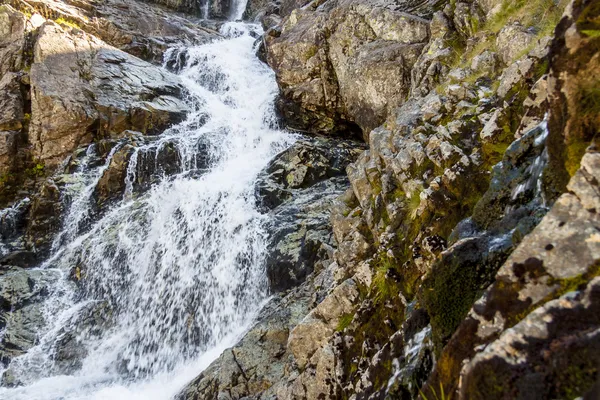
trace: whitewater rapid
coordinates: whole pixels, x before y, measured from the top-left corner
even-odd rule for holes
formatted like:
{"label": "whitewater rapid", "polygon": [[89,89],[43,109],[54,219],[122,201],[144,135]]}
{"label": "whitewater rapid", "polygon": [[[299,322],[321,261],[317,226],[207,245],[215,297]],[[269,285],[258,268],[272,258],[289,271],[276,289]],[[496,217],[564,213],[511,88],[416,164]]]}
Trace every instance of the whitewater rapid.
{"label": "whitewater rapid", "polygon": [[[86,151],[66,186],[70,201],[63,228],[54,241],[51,257],[38,268],[48,277],[50,291],[43,305],[45,325],[39,335],[39,344],[11,362],[9,370],[24,385],[16,388],[0,388],[0,398],[17,400],[82,399],[169,399],[211,363],[224,349],[233,345],[248,328],[268,295],[264,265],[267,216],[258,212],[254,193],[257,176],[273,157],[292,143],[293,137],[277,127],[274,104],[277,88],[273,72],[255,57],[254,38],[261,33],[257,25],[229,22],[220,29],[225,39],[197,47],[170,50],[165,57],[186,60],[179,73],[189,92],[188,101],[192,110],[185,121],[169,129],[156,140],[134,144],[125,179],[125,196],[97,220],[91,214],[94,190],[115,153],[130,143],[122,142],[113,148],[101,166],[92,162],[99,150],[92,144]],[[174,175],[164,174],[147,192],[135,191],[137,164],[146,154],[157,154],[165,146],[173,146],[178,153],[179,171]],[[68,374],[56,364],[56,350],[68,334],[85,356]],[[73,281],[73,272],[82,279],[78,287]],[[90,314],[97,322],[89,327]]]}

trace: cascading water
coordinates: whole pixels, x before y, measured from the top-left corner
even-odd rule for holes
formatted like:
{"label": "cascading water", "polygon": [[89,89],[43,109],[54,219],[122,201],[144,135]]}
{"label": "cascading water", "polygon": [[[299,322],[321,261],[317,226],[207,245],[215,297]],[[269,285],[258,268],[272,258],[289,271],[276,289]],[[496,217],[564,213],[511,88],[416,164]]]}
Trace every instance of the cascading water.
{"label": "cascading water", "polygon": [[[135,146],[130,157],[125,180],[125,196],[92,224],[90,204],[94,189],[113,156],[125,143],[117,144],[99,167],[88,161],[98,154],[91,145],[66,187],[70,201],[62,232],[55,239],[51,257],[37,269],[52,277],[47,298],[43,305],[45,325],[41,330],[39,344],[11,362],[9,371],[24,385],[16,388],[0,388],[0,399],[165,399],[175,394],[243,333],[267,296],[263,260],[265,253],[265,216],[256,211],[254,188],[257,175],[273,156],[291,144],[292,137],[277,129],[272,103],[278,90],[271,70],[254,57],[253,36],[260,27],[239,23],[226,23],[222,29],[224,40],[185,50],[187,62],[179,72],[190,93],[189,102],[193,111],[184,122],[172,128],[153,141]],[[145,194],[135,193],[138,165],[146,154],[157,154],[166,145],[177,148],[178,173],[170,176],[164,174]],[[64,366],[57,362],[62,346],[69,340],[80,357],[79,361]]]}

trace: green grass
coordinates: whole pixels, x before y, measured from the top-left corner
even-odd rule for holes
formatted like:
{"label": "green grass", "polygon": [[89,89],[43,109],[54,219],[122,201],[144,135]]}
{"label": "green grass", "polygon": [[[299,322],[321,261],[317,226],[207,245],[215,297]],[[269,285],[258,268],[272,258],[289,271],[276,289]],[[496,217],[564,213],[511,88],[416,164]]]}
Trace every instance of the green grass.
{"label": "green grass", "polygon": [[398,295],[399,290],[395,282],[387,277],[387,272],[396,265],[394,260],[385,254],[380,254],[373,263],[375,269],[375,273],[372,282],[371,291],[374,295],[373,297],[376,303],[380,303]]}
{"label": "green grass", "polygon": [[540,37],[548,35],[552,33],[555,27],[560,20],[563,10],[567,3],[567,0],[561,0],[557,3],[552,0],[505,0],[502,4],[501,10],[491,18],[486,25],[487,29],[495,33],[499,32],[503,27],[510,23],[518,21],[526,28],[532,27],[536,29]]}
{"label": "green grass", "polygon": [[348,313],[342,315],[339,320],[336,330],[340,332],[342,331],[349,326],[353,319],[354,315],[353,313]]}
{"label": "green grass", "polygon": [[451,400],[451,395],[446,396],[442,385],[440,382],[440,391],[439,395],[433,390],[430,391],[433,393],[433,397],[431,399],[426,396],[420,389],[419,392],[420,395],[423,400]]}

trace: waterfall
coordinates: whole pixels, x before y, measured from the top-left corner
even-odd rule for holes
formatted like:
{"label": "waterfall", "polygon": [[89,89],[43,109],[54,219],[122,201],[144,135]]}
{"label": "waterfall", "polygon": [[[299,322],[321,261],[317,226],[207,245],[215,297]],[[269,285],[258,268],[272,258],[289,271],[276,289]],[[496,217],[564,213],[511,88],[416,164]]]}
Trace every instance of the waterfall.
{"label": "waterfall", "polygon": [[[123,148],[125,141],[115,145],[101,165],[88,161],[97,156],[97,148],[90,146],[66,187],[70,199],[62,230],[54,240],[52,256],[36,269],[52,277],[47,298],[43,305],[44,323],[37,346],[11,361],[8,370],[24,384],[15,388],[0,388],[0,399],[165,399],[171,397],[244,333],[267,297],[264,265],[267,216],[258,212],[255,202],[254,187],[257,176],[273,156],[291,144],[293,137],[278,129],[273,107],[277,89],[273,72],[255,57],[253,45],[259,26],[230,22],[222,27],[223,40],[192,48],[171,50],[168,55],[176,58],[178,52],[186,51],[186,62],[179,72],[189,92],[188,101],[192,110],[185,121],[171,128],[154,140],[134,142],[126,171],[125,196],[97,218],[92,218],[90,205],[94,189],[116,152]],[[147,154],[155,154],[166,145],[173,145],[177,152],[178,167],[175,174],[164,174],[146,191],[135,191],[140,165]],[[65,366],[57,362],[66,342],[70,351],[81,355],[79,361]]]}

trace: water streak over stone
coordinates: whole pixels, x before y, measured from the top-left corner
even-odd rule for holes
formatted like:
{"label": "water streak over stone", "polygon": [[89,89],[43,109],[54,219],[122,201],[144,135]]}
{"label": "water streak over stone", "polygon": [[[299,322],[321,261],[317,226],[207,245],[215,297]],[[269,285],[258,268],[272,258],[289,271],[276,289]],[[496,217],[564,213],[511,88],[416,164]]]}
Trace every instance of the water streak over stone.
{"label": "water streak over stone", "polygon": [[[67,184],[69,205],[63,228],[54,243],[52,256],[38,269],[59,277],[51,286],[51,292],[42,307],[45,322],[38,345],[11,362],[8,372],[25,386],[12,389],[0,388],[0,397],[17,399],[138,398],[168,398],[242,334],[267,296],[264,270],[266,217],[256,210],[254,191],[255,179],[271,158],[291,143],[291,137],[278,130],[273,108],[277,87],[272,72],[254,56],[252,33],[260,27],[229,22],[222,27],[224,40],[198,47],[169,51],[168,57],[178,57],[181,51],[186,51],[186,63],[179,73],[187,85],[192,112],[184,122],[171,128],[155,140],[139,141],[129,156],[124,185],[124,199],[93,216],[90,205],[95,187],[117,152],[126,145],[124,140],[113,147],[102,166],[92,168],[88,161],[98,153],[92,144]],[[140,164],[145,155],[157,155],[167,145],[177,151],[175,174],[163,173],[147,192],[135,190]],[[65,352],[76,353],[67,364],[61,361]]]}

